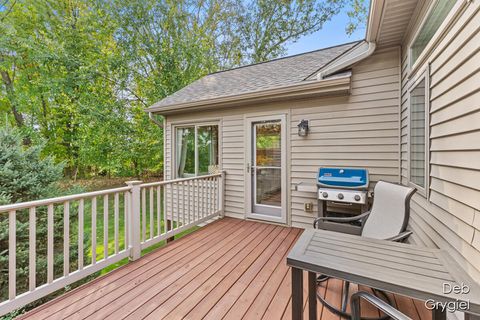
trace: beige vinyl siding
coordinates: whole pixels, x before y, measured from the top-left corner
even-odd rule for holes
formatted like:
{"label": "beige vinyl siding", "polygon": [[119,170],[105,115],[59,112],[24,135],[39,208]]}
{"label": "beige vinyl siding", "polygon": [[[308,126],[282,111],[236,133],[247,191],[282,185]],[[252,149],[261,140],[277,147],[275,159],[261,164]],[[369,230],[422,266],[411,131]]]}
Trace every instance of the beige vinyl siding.
{"label": "beige vinyl siding", "polygon": [[[314,184],[318,166],[333,166],[366,167],[370,172],[371,188],[379,180],[399,182],[399,107],[399,52],[397,48],[381,50],[352,68],[352,90],[349,96],[293,103],[291,110],[291,177],[292,189],[298,183]],[[296,191],[292,191],[291,203],[292,211],[292,226],[310,228],[317,208],[315,194]],[[298,137],[296,125],[303,119],[309,120],[310,132],[307,137]],[[314,202],[314,213],[308,213],[303,210],[305,202]]]}
{"label": "beige vinyl siding", "polygon": [[[480,110],[480,29],[480,16],[478,3],[471,2],[451,26],[446,35],[427,58],[430,63],[430,175],[430,195],[428,200],[420,194],[415,195],[412,202],[411,219],[411,227],[414,232],[411,240],[415,243],[439,247],[447,250],[457,260],[461,262],[474,278],[480,281]],[[407,104],[409,71],[407,66],[408,56],[407,46],[412,36],[406,39],[402,56],[402,113],[401,117],[402,127],[401,137],[402,145],[402,182],[408,185],[408,108]],[[416,33],[414,28],[409,34]]]}

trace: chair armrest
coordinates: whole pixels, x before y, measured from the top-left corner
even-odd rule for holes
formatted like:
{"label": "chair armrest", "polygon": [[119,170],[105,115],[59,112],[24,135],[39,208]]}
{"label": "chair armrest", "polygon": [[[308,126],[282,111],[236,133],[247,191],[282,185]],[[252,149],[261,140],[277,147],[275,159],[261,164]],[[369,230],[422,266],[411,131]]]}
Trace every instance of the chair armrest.
{"label": "chair armrest", "polygon": [[361,318],[360,302],[361,298],[368,302],[395,320],[412,320],[412,319],[396,309],[381,299],[367,292],[359,291],[351,296],[351,306],[352,320],[360,320]]}
{"label": "chair armrest", "polygon": [[320,217],[315,219],[313,223],[313,227],[317,229],[317,226],[318,222],[323,221],[334,222],[343,223],[347,223],[357,221],[362,219],[366,217],[370,214],[370,210],[359,215],[352,217]]}
{"label": "chair armrest", "polygon": [[386,239],[387,240],[397,242],[402,242],[408,238],[414,232],[410,231],[406,231],[397,235]]}

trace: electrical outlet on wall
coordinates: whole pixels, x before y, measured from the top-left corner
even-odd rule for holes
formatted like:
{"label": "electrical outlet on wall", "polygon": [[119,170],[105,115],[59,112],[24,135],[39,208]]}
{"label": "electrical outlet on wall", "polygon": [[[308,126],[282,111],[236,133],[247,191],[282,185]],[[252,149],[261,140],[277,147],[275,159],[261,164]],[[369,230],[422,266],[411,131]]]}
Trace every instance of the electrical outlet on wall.
{"label": "electrical outlet on wall", "polygon": [[307,212],[313,212],[313,203],[309,202],[308,203],[304,203],[304,211]]}

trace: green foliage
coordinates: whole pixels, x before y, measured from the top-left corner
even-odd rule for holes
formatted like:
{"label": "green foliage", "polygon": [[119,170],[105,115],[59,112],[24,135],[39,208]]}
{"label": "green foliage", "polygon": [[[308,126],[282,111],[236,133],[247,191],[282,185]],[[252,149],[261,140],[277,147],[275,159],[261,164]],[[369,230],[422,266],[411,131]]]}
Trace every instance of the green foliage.
{"label": "green foliage", "polygon": [[[24,137],[18,129],[6,127],[0,129],[0,188],[4,202],[14,203],[35,200],[57,193],[56,182],[61,178],[63,166],[55,163],[51,157],[41,157],[42,148],[41,144],[29,147],[23,146]],[[26,292],[28,287],[29,231],[29,215],[28,210],[16,210],[16,238],[17,244],[16,248],[17,272],[17,292]],[[36,265],[37,271],[37,283],[46,283],[47,221],[46,207],[38,207],[36,213],[37,261]],[[8,215],[2,214],[0,218],[0,300],[4,301],[7,297],[8,283],[8,246],[9,241],[8,230]],[[61,249],[63,242],[63,211],[60,205],[54,212],[54,225],[55,261],[54,267],[56,271],[62,270],[63,262],[63,253]],[[73,262],[77,255],[76,248],[72,248],[70,255]],[[72,205],[71,214],[73,220],[76,207]],[[74,228],[71,233],[72,240],[77,236]]]}
{"label": "green foliage", "polygon": [[47,195],[52,188],[54,183],[58,181],[62,175],[62,165],[55,164],[52,157],[41,158],[42,145],[38,145],[25,148],[22,143],[23,138],[19,131],[12,128],[7,127],[5,128],[0,128],[0,189],[2,198],[7,200],[2,204],[20,202],[37,199]]}
{"label": "green foliage", "polygon": [[[112,0],[7,0],[0,11],[0,122],[13,124],[26,134],[23,144],[33,144],[42,139],[45,143],[42,154],[51,155],[65,164],[64,174],[68,177],[158,175],[163,171],[163,130],[151,122],[143,109],[210,72],[251,62],[258,62],[285,54],[286,45],[318,30],[339,11],[347,8],[351,21],[346,28],[349,33],[363,22],[366,14],[365,0],[280,0],[276,1],[262,0],[243,1],[239,0],[140,0],[134,1]],[[9,201],[2,194],[1,201]]]}

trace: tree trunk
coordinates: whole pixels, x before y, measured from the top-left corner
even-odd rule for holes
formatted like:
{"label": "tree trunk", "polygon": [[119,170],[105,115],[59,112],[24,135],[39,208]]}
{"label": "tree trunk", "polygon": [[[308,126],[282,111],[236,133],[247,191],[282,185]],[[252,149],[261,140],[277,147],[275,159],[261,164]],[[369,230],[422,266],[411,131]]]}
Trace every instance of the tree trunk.
{"label": "tree trunk", "polygon": [[14,116],[16,123],[18,127],[23,127],[24,125],[24,120],[22,114],[18,111],[15,100],[13,83],[10,76],[8,72],[0,69],[0,73],[2,77],[3,82],[6,88],[7,96],[8,99],[10,103],[12,112]]}

